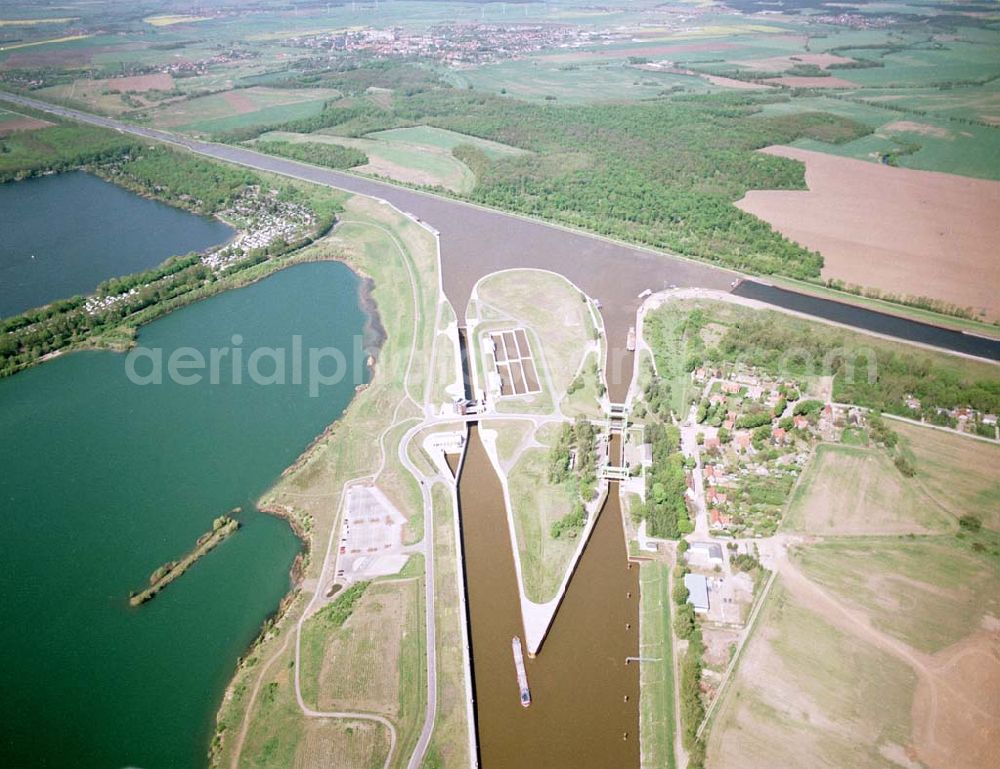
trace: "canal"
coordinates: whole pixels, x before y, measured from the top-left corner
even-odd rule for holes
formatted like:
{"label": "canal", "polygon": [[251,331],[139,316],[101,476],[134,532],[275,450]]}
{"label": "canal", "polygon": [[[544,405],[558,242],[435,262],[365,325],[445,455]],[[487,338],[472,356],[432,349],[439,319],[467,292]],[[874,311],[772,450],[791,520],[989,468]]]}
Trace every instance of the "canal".
{"label": "canal", "polygon": [[467,586],[480,766],[484,769],[581,769],[626,769],[639,767],[639,665],[625,665],[626,656],[639,656],[638,567],[628,563],[617,484],[611,483],[608,496],[546,640],[536,658],[526,660],[533,704],[527,709],[520,706],[511,643],[513,635],[524,637],[510,536],[500,483],[473,424],[470,428],[458,489]]}

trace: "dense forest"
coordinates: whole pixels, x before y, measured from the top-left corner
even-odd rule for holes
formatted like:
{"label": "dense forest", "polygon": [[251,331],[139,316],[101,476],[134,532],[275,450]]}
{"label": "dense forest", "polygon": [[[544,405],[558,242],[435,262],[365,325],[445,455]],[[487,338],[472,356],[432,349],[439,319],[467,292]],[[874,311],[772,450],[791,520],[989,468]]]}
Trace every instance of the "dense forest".
{"label": "dense forest", "polygon": [[[783,96],[733,95],[678,97],[635,103],[571,106],[531,103],[500,96],[444,87],[429,80],[395,93],[389,107],[355,97],[332,102],[318,115],[280,125],[240,130],[225,138],[243,142],[274,128],[305,133],[320,130],[354,137],[397,126],[430,125],[516,146],[531,153],[492,160],[469,146],[457,147],[454,152],[475,171],[478,183],[468,197],[476,202],[560,222],[626,240],[657,247],[748,272],[817,279],[822,265],[821,256],[783,238],[764,222],[732,205],[750,189],[804,189],[804,168],[796,161],[762,154],[754,150],[806,137],[829,142],[849,141],[869,133],[867,126],[825,113],[769,116],[762,113],[763,104]],[[385,76],[385,68],[361,67],[353,79],[361,84]],[[347,73],[337,73],[331,84],[339,83]]]}
{"label": "dense forest", "polygon": [[336,169],[347,169],[367,163],[369,158],[362,151],[329,143],[309,142],[265,141],[258,141],[252,147],[258,151],[295,160]]}
{"label": "dense forest", "polygon": [[[51,116],[18,106],[16,112],[54,123],[51,127],[31,131],[17,132],[0,138],[0,183],[21,179],[47,172],[69,170],[83,165],[99,163],[126,156],[139,150],[145,145],[137,139],[87,125],[59,121]],[[5,104],[0,100],[0,108]]]}

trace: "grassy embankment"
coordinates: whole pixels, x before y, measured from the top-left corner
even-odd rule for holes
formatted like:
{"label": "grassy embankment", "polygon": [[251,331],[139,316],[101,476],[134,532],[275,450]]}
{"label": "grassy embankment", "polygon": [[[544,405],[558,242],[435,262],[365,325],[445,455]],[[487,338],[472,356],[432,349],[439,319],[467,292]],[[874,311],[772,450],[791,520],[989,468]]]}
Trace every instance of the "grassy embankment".
{"label": "grassy embankment", "polygon": [[[482,367],[481,345],[489,332],[522,327],[526,330],[542,392],[536,395],[505,397],[500,403],[499,411],[553,415],[553,403],[560,403],[564,415],[596,417],[601,413],[597,398],[599,385],[595,362],[602,356],[603,346],[586,297],[562,277],[542,271],[512,270],[488,276],[477,285],[476,315],[486,321],[476,326],[474,354]],[[572,483],[552,481],[549,456],[559,437],[559,427],[550,424],[534,431],[528,422],[495,420],[483,426],[497,430],[498,451],[508,482],[525,592],[529,599],[542,603],[554,597],[578,546],[579,525],[560,532],[557,525],[571,514],[578,501],[578,488]],[[525,449],[516,457],[515,450],[523,444]]]}
{"label": "grassy embankment", "polygon": [[226,516],[222,516],[213,520],[213,529],[199,537],[194,548],[178,561],[171,561],[158,568],[150,577],[148,587],[137,593],[130,593],[129,602],[130,606],[136,607],[150,600],[169,584],[181,576],[193,565],[231,535],[236,532],[240,525],[238,520]]}
{"label": "grassy embankment", "polygon": [[995,324],[950,315],[879,299],[861,296],[808,282],[770,275],[767,282],[796,291],[908,319],[943,327],[976,334],[990,338],[1000,338],[1000,328]]}
{"label": "grassy embankment", "polygon": [[447,767],[463,767],[469,765],[468,718],[462,645],[462,625],[465,620],[460,608],[459,592],[461,588],[457,572],[457,541],[450,495],[443,485],[435,484],[433,492],[435,543],[434,542],[438,686],[437,714],[431,741],[422,769],[443,769]]}
{"label": "grassy embankment", "polygon": [[[416,224],[388,208],[362,198],[352,198],[345,204],[344,225],[310,249],[317,255],[337,256],[374,281],[373,295],[387,334],[372,381],[310,452],[265,495],[261,503],[282,507],[305,525],[312,553],[323,552],[338,520],[337,512],[344,481],[374,473],[381,457],[379,443],[371,438],[384,434],[386,469],[377,482],[410,520],[421,511],[414,505],[415,481],[405,485],[395,446],[403,428],[389,430],[394,418],[416,422],[420,411],[406,400],[407,394],[420,399],[429,361],[437,296],[437,263],[433,238]],[[358,722],[308,719],[298,710],[291,687],[293,629],[311,595],[298,587],[287,609],[273,630],[266,633],[240,666],[218,716],[219,737],[213,756],[213,766],[230,765],[245,723],[251,738],[242,747],[241,764],[249,766],[287,766],[309,757],[354,756],[359,765],[383,762],[389,739],[382,727]],[[368,665],[364,658],[338,657],[317,662],[316,669]],[[276,706],[264,709],[259,695],[276,683]],[[401,742],[394,760],[405,762],[407,727],[397,722]],[[316,579],[321,564],[312,556],[305,563],[305,579]],[[422,723],[422,707],[418,704],[402,716]],[[268,741],[280,740],[281,750],[267,750]],[[410,284],[410,269],[416,281],[416,304]],[[413,368],[405,378],[412,346]]]}
{"label": "grassy embankment", "polygon": [[640,732],[642,743],[642,765],[644,769],[673,769],[675,762],[674,740],[676,722],[673,659],[673,638],[670,615],[672,602],[669,585],[670,565],[648,560],[640,564],[641,628],[641,656],[660,661],[640,664]]}
{"label": "grassy embankment", "polygon": [[[554,598],[579,543],[577,531],[554,537],[553,526],[572,512],[575,501],[575,487],[565,483],[552,483],[549,474],[550,453],[558,432],[550,426],[539,430],[534,439],[543,446],[526,448],[507,473],[509,490],[525,592],[529,599],[541,603]],[[483,426],[504,431],[504,423],[491,421]]]}

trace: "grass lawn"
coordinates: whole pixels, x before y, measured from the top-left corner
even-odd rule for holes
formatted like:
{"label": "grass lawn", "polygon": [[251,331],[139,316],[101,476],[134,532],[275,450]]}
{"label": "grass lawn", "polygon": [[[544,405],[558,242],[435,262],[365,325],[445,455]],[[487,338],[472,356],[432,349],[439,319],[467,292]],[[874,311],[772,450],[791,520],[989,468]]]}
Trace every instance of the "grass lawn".
{"label": "grass lawn", "polygon": [[818,766],[886,769],[886,754],[899,754],[910,741],[910,712],[916,677],[905,664],[834,627],[809,608],[795,601],[778,580],[763,612],[709,734],[707,766],[713,769],[771,769],[778,766],[788,769],[811,769]]}
{"label": "grass lawn", "polygon": [[996,536],[983,534],[979,538],[987,542],[984,553],[977,553],[962,540],[949,536],[910,539],[882,537],[827,540],[801,551],[797,557],[807,577],[836,593],[844,601],[867,611],[874,626],[920,650],[933,653],[961,640],[980,627],[985,614],[1000,615],[1000,572]]}
{"label": "grass lawn", "polygon": [[604,415],[599,399],[599,388],[603,385],[598,368],[598,357],[596,352],[588,352],[584,359],[576,380],[581,385],[573,392],[567,394],[560,404],[563,413],[572,417],[579,415],[595,419]]}
{"label": "grass lawn", "polygon": [[527,329],[540,383],[558,402],[562,399],[578,371],[583,358],[597,333],[584,295],[563,277],[545,271],[518,269],[497,273],[486,277],[477,286],[480,308],[491,309]]}
{"label": "grass lawn", "polygon": [[260,139],[264,141],[271,140],[298,142],[324,142],[357,149],[365,153],[369,159],[369,163],[353,168],[356,172],[416,185],[437,186],[456,192],[469,192],[475,184],[475,176],[467,166],[452,155],[449,150],[392,140],[344,137],[333,134],[331,130],[326,129],[312,134],[300,134],[277,131],[264,134]]}
{"label": "grass lawn", "polygon": [[571,512],[572,500],[568,488],[551,484],[548,479],[548,448],[529,448],[522,453],[520,458],[508,474],[508,482],[526,596],[535,602],[546,602],[555,596],[579,542],[578,537],[565,534],[555,540],[551,535],[552,524]]}
{"label": "grass lawn", "polygon": [[926,427],[891,421],[890,425],[901,437],[904,451],[911,455],[917,470],[916,482],[934,501],[957,517],[967,514],[973,514],[980,518],[985,526],[1000,531],[1000,479],[996,470],[1000,465],[1000,445],[983,442]]}
{"label": "grass lawn", "polygon": [[535,431],[533,424],[527,420],[512,420],[493,419],[483,422],[483,427],[497,431],[497,449],[500,460],[505,465],[514,459],[515,452],[529,437],[534,435]]}
{"label": "grass lawn", "polygon": [[283,769],[287,767],[326,765],[333,761],[339,766],[361,769],[382,769],[389,746],[389,735],[385,727],[377,723],[364,721],[306,719],[302,715],[295,700],[292,677],[294,657],[290,643],[288,653],[270,667],[257,699],[252,716],[253,728],[248,731],[239,766],[251,769]]}
{"label": "grass lawn", "polygon": [[918,480],[904,477],[882,449],[833,444],[819,444],[808,468],[795,489],[785,519],[785,526],[790,529],[823,534],[880,534],[921,533],[946,530],[954,523],[946,512],[925,495]]}
{"label": "grass lawn", "polygon": [[642,663],[640,670],[640,735],[643,747],[642,769],[673,769],[675,765],[674,741],[675,737],[675,708],[670,610],[672,604],[669,586],[669,565],[659,562],[643,562],[640,566],[641,656],[661,659],[660,663]]}
{"label": "grass lawn", "polygon": [[311,618],[303,628],[301,684],[304,698],[309,705],[321,711],[357,710],[384,715],[396,724],[398,741],[393,766],[405,766],[423,722],[426,684],[423,614],[423,583],[421,579],[379,581],[370,585],[343,626],[335,629],[325,625],[319,617]]}
{"label": "grass lawn", "polygon": [[491,159],[501,159],[526,153],[527,151],[513,146],[444,129],[428,126],[410,127],[380,131],[368,134],[366,138],[383,141],[397,142],[449,151],[460,145],[473,145]]}

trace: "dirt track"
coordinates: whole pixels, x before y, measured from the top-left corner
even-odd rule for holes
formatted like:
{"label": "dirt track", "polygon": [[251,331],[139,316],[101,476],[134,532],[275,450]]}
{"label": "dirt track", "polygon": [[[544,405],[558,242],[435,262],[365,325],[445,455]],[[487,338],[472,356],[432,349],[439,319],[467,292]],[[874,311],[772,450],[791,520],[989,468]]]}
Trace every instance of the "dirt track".
{"label": "dirt track", "polygon": [[765,220],[786,236],[824,255],[823,276],[881,289],[885,292],[931,297],[961,306],[984,310],[989,320],[1000,318],[1000,262],[996,257],[996,246],[1000,239],[1000,183],[947,174],[903,169],[788,147],[771,147],[763,151],[805,162],[808,191],[751,191],[736,205]]}
{"label": "dirt track", "polygon": [[807,578],[782,552],[777,559],[782,580],[789,592],[844,633],[857,637],[908,664],[919,678],[912,711],[913,739],[911,754],[932,769],[979,769],[988,765],[1000,738],[997,726],[1000,721],[1000,695],[994,682],[1000,682],[1000,634],[995,629],[976,634],[934,655],[923,653],[874,627],[866,613],[847,606],[831,593]]}

